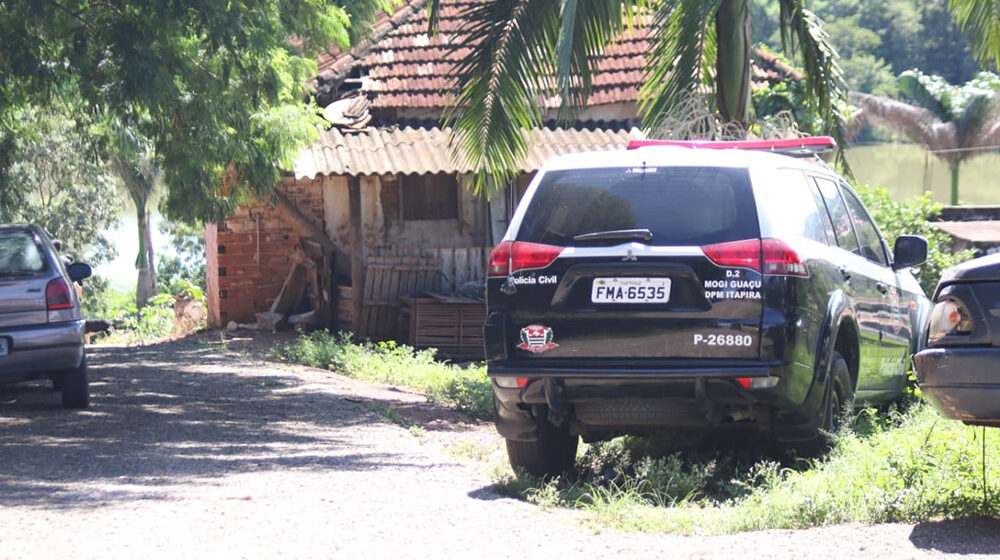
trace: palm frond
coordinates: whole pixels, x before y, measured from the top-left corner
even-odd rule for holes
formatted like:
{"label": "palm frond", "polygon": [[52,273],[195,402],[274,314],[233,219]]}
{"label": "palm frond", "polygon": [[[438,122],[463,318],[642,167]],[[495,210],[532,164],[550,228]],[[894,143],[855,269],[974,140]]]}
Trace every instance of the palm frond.
{"label": "palm frond", "polygon": [[439,28],[441,8],[441,3],[445,0],[428,0],[426,7],[428,22],[428,32],[432,35],[437,35]]}
{"label": "palm frond", "polygon": [[979,147],[987,147],[1000,145],[1000,115],[994,114],[983,127],[978,143]]}
{"label": "palm frond", "polygon": [[860,117],[869,122],[876,122],[898,129],[911,139],[929,147],[933,150],[951,149],[957,147],[953,126],[938,119],[930,110],[891,99],[853,91],[850,95],[850,101],[862,109]]}
{"label": "palm frond", "polygon": [[1000,0],[949,0],[948,4],[949,10],[958,26],[966,36],[974,52],[978,62],[984,66],[992,62],[993,66],[1000,66]]}
{"label": "palm frond", "polygon": [[843,166],[846,173],[850,175],[850,170],[844,157],[844,148],[846,144],[847,129],[846,116],[847,87],[837,60],[838,55],[822,25],[822,20],[812,12],[804,8],[804,0],[780,0],[780,22],[783,45],[793,53],[797,52],[801,54],[800,58],[804,72],[807,92],[815,102],[815,108],[830,134],[838,143],[838,162]]}
{"label": "palm frond", "polygon": [[900,74],[897,79],[898,86],[903,95],[918,105],[929,110],[941,121],[951,121],[954,117],[952,109],[945,103],[949,84],[939,77],[924,76],[919,70],[909,70]]}
{"label": "palm frond", "polygon": [[646,127],[650,129],[658,128],[665,115],[687,95],[697,90],[707,76],[711,74],[710,64],[714,62],[715,40],[713,16],[722,0],[679,0],[675,2],[664,2],[655,15],[651,40],[652,45],[647,57],[645,72],[645,82],[640,90],[639,109]]}
{"label": "palm frond", "polygon": [[443,125],[453,127],[452,145],[457,147],[456,158],[478,171],[472,184],[476,192],[484,192],[489,174],[501,181],[509,180],[528,150],[523,131],[541,125],[543,115],[537,100],[554,72],[555,44],[559,31],[559,4],[548,0],[496,0],[467,5],[460,17],[464,24],[461,32],[472,51],[467,57],[457,61],[455,67],[457,99],[442,119]]}
{"label": "palm frond", "polygon": [[592,75],[596,73],[599,58],[606,46],[639,23],[641,18],[650,11],[649,0],[630,1],[626,0],[560,0],[560,26],[556,46],[556,87],[561,99],[560,120],[567,120],[574,116],[576,110],[586,105],[592,86]]}
{"label": "palm frond", "polygon": [[[996,96],[991,93],[980,93],[969,98],[960,117],[954,121],[957,146],[962,147],[978,147],[989,145],[983,143],[985,130],[989,127],[997,112],[997,105]],[[974,152],[967,152],[971,156]]]}

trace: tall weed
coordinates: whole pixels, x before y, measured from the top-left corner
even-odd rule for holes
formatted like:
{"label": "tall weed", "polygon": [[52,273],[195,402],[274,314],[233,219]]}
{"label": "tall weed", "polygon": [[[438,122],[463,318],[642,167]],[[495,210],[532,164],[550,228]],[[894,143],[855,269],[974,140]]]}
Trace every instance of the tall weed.
{"label": "tall weed", "polygon": [[440,362],[434,359],[435,349],[419,350],[390,341],[386,342],[353,344],[348,333],[333,335],[325,330],[302,335],[294,341],[273,348],[271,355],[274,360],[329,369],[363,380],[409,387],[425,393],[431,401],[451,406],[482,420],[493,417],[492,390],[484,366],[475,364],[465,367]]}
{"label": "tall weed", "polygon": [[[981,429],[942,419],[927,403],[920,401],[905,410],[890,410],[886,415],[863,411],[857,415],[856,428],[836,435],[834,448],[824,459],[806,461],[780,451],[722,448],[712,451],[685,451],[657,455],[639,438],[624,438],[592,445],[579,458],[573,475],[556,481],[533,481],[528,477],[498,480],[499,490],[524,497],[539,496],[540,485],[545,484],[545,501],[582,509],[595,527],[634,531],[690,533],[720,533],[852,523],[910,522],[997,514],[1000,501],[1000,430]],[[985,465],[981,461],[986,443]]]}
{"label": "tall weed", "polygon": [[[96,344],[140,344],[162,339],[169,336],[188,334],[205,326],[205,317],[197,321],[184,318],[178,320],[174,310],[175,296],[168,293],[161,293],[149,299],[143,308],[136,307],[134,293],[120,292],[112,298],[107,299],[102,315],[112,323],[112,328],[107,332],[96,335],[91,341]],[[205,296],[197,286],[185,284],[185,293],[205,308]]]}

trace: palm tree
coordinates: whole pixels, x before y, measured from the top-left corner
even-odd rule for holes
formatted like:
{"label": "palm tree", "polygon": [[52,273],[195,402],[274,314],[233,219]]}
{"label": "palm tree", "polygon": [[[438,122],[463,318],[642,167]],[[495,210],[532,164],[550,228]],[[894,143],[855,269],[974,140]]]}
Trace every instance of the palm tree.
{"label": "palm tree", "polygon": [[155,193],[159,171],[154,161],[151,146],[132,128],[117,123],[112,126],[114,142],[113,153],[110,159],[112,169],[120,179],[136,210],[137,228],[139,247],[135,264],[137,270],[136,307],[143,307],[149,299],[158,293],[153,245],[152,241],[150,212],[148,206]]}
{"label": "palm tree", "polygon": [[948,7],[958,26],[965,34],[978,61],[982,67],[987,67],[991,62],[994,67],[1000,66],[1000,0],[949,0]]}
{"label": "palm tree", "polygon": [[[527,150],[523,130],[540,126],[545,117],[537,99],[554,91],[561,96],[560,118],[566,119],[585,104],[602,49],[638,24],[652,20],[653,30],[639,107],[646,125],[653,129],[685,96],[714,81],[715,109],[723,121],[745,128],[751,121],[749,97],[750,87],[751,28],[748,0],[486,0],[465,5],[461,17],[470,51],[456,66],[457,96],[443,123],[453,127],[461,158],[479,170],[477,188],[484,186],[485,173],[506,179]],[[800,61],[805,71],[807,91],[830,133],[842,140],[845,126],[840,107],[846,106],[845,91],[835,52],[815,15],[804,8],[804,0],[779,0],[782,37],[785,49],[801,55]],[[428,7],[431,28],[435,30],[442,0],[429,0]]]}
{"label": "palm tree", "polygon": [[913,104],[856,92],[851,93],[850,100],[861,109],[859,120],[881,123],[898,129],[914,141],[924,144],[928,150],[947,164],[951,175],[951,205],[959,204],[959,170],[962,162],[996,145],[1000,139],[1000,115],[997,111],[997,94],[1000,89],[1000,78],[993,74],[981,73],[974,79],[960,86],[949,85],[942,77],[925,75],[914,69],[901,74],[897,79],[901,92]]}

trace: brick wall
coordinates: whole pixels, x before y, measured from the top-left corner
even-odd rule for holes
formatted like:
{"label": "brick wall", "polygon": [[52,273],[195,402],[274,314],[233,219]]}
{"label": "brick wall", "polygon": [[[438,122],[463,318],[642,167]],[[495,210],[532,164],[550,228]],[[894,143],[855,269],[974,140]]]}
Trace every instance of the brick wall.
{"label": "brick wall", "polygon": [[[240,208],[233,216],[218,224],[209,224],[206,231],[207,295],[210,322],[215,326],[224,326],[230,321],[250,323],[255,321],[254,313],[268,310],[278,294],[291,266],[293,254],[300,245],[300,236],[268,207],[259,206],[252,208]],[[321,178],[315,181],[286,178],[278,188],[318,227],[323,227],[323,196]]]}

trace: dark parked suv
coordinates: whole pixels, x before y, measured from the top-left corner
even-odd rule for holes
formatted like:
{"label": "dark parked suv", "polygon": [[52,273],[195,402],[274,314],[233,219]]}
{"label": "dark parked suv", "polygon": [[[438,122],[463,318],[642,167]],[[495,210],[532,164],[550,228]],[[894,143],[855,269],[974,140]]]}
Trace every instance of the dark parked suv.
{"label": "dark parked suv", "polygon": [[559,473],[573,465],[579,436],[590,442],[620,435],[752,426],[783,441],[798,442],[804,448],[820,445],[823,430],[834,427],[838,409],[856,399],[879,402],[897,398],[905,388],[907,363],[927,319],[929,303],[908,269],[925,260],[928,245],[922,237],[900,236],[892,252],[852,189],[820,162],[752,149],[809,153],[833,146],[829,138],[809,138],[790,141],[738,143],[686,142],[635,142],[627,151],[582,153],[554,158],[539,172],[527,190],[504,238],[489,257],[485,343],[488,371],[494,386],[497,428],[506,439],[511,465],[539,475]]}
{"label": "dark parked suv", "polygon": [[0,383],[9,383],[48,376],[62,393],[62,405],[68,408],[84,408],[90,403],[84,343],[85,321],[82,316],[75,283],[91,275],[91,267],[83,263],[64,264],[44,230],[34,225],[0,225]]}

